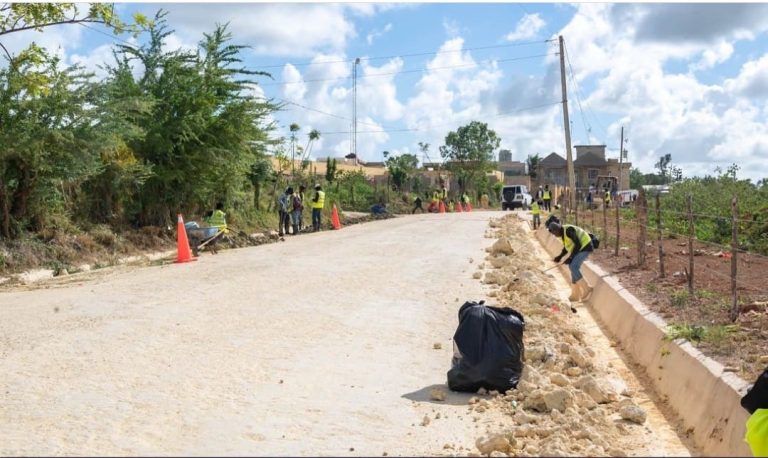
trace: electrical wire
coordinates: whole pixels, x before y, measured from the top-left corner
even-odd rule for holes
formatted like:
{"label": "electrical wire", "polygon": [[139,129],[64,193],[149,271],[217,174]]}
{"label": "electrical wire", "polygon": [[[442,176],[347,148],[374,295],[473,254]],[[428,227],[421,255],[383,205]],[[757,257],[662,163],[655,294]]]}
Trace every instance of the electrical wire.
{"label": "electrical wire", "polygon": [[[500,63],[518,61],[545,57],[549,55],[553,55],[553,53],[542,54],[504,59],[488,60],[475,63],[438,67],[406,70],[399,71],[361,75],[356,78],[361,79],[406,74],[417,73],[468,67],[474,67],[484,63],[488,64],[493,63]],[[280,81],[261,83],[260,86],[283,86],[287,85],[311,83],[332,81],[349,80],[353,78],[352,76],[344,76],[346,77],[325,78],[305,80],[289,81]]]}
{"label": "electrical wire", "polygon": [[[501,45],[494,45],[473,47],[456,50],[435,51],[431,52],[407,53],[384,56],[362,57],[358,58],[363,61],[383,60],[397,58],[403,58],[456,53],[471,51],[506,48],[548,43],[555,40],[541,40],[535,41],[514,43]],[[325,61],[312,61],[295,63],[287,62],[280,64],[258,65],[259,68],[281,68],[290,63],[294,67],[302,66],[343,63],[351,63],[355,62],[357,58],[344,59]]]}

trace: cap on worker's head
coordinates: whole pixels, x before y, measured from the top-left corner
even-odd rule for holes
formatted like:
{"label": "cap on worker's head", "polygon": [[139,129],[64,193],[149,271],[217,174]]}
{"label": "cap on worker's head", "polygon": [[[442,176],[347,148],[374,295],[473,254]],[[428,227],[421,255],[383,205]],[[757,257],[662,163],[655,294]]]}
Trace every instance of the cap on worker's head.
{"label": "cap on worker's head", "polygon": [[291,187],[289,187],[286,189],[286,193],[293,193],[293,188]]}
{"label": "cap on worker's head", "polygon": [[320,189],[321,187],[322,186],[318,183],[316,183],[314,187],[314,189]]}
{"label": "cap on worker's head", "polygon": [[561,225],[556,222],[551,222],[548,227],[548,231],[553,234],[559,233],[562,229]]}

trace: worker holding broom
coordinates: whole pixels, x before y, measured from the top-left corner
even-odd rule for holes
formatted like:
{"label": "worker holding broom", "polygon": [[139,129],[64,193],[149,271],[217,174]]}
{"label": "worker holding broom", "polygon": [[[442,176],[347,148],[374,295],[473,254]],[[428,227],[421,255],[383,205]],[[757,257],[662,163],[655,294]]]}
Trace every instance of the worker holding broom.
{"label": "worker holding broom", "polygon": [[585,230],[577,226],[568,224],[561,225],[553,221],[548,227],[549,232],[558,237],[562,240],[564,247],[561,253],[553,259],[559,263],[566,254],[570,253],[570,256],[566,259],[565,264],[569,266],[572,281],[571,290],[570,301],[583,301],[589,298],[592,292],[592,288],[583,277],[580,268],[582,264],[593,250],[593,243],[590,234]]}

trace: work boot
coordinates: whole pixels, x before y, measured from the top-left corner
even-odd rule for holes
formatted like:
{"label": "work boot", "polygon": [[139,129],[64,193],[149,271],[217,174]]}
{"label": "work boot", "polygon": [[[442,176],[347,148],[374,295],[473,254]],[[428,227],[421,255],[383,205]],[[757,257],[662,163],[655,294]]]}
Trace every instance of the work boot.
{"label": "work boot", "polygon": [[583,277],[577,283],[580,289],[580,301],[585,301],[589,299],[593,291],[593,289],[587,282]]}
{"label": "work boot", "polygon": [[292,225],[293,230],[293,234],[291,235],[298,235],[298,230],[299,232],[298,225]]}
{"label": "work boot", "polygon": [[580,300],[581,296],[581,290],[580,283],[578,282],[576,283],[571,285],[571,293],[569,297],[569,301],[573,302],[577,302]]}

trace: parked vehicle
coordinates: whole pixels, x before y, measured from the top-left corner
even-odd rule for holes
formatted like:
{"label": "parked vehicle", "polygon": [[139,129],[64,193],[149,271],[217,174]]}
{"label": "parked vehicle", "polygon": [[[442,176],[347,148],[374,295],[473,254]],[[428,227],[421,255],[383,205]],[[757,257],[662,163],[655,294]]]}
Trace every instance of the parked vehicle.
{"label": "parked vehicle", "polygon": [[527,210],[530,206],[533,200],[531,195],[525,185],[509,185],[502,188],[500,198],[502,210],[521,208]]}
{"label": "parked vehicle", "polygon": [[629,190],[619,191],[616,197],[618,203],[619,201],[622,207],[627,207],[631,205],[636,199],[638,195],[638,191],[633,189]]}

